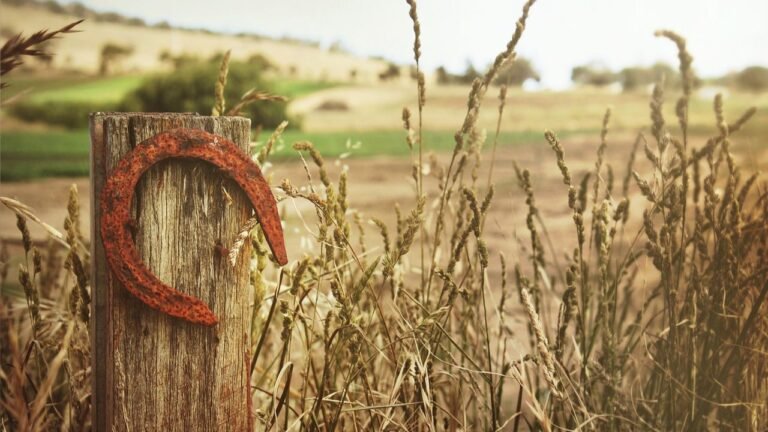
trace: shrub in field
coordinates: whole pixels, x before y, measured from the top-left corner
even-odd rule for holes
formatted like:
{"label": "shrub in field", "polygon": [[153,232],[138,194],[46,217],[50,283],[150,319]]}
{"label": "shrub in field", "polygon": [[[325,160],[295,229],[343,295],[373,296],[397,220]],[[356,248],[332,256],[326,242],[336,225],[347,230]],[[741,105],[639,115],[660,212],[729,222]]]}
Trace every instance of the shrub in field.
{"label": "shrub in field", "polygon": [[318,105],[315,109],[319,111],[349,111],[349,106],[345,101],[333,99],[329,99],[324,101]]}
{"label": "shrub in field", "polygon": [[176,55],[172,54],[169,50],[163,50],[158,56],[158,58],[161,62],[169,64],[173,69],[178,69],[186,65],[193,64],[200,62],[199,57],[193,55],[188,53],[183,53]]}
{"label": "shrub in field", "polygon": [[604,67],[591,65],[583,65],[572,68],[571,79],[573,83],[581,85],[588,85],[602,87],[612,84],[618,80],[617,74],[610,70]]}
{"label": "shrub in field", "polygon": [[401,72],[399,66],[393,63],[389,63],[384,71],[379,73],[379,78],[382,82],[391,80],[400,76]]}
{"label": "shrub in field", "polygon": [[736,83],[743,89],[754,91],[764,91],[768,89],[768,68],[759,66],[752,66],[747,68],[736,74],[735,79]]}
{"label": "shrub in field", "polygon": [[[720,95],[712,103],[717,134],[702,143],[689,138],[688,106],[693,84],[691,60],[683,39],[668,31],[658,33],[678,45],[681,82],[673,119],[664,118],[664,83],[656,84],[650,102],[650,128],[639,135],[621,176],[613,171],[607,158],[611,112],[605,114],[592,168],[576,171],[569,166],[568,153],[553,131],[546,131],[541,144],[552,148],[552,166],[562,177],[562,207],[573,219],[573,250],[564,255],[549,238],[547,223],[540,213],[535,178],[525,167],[514,165],[520,192],[513,197],[526,207],[521,253],[507,258],[487,245],[489,211],[500,198],[494,192],[495,139],[491,152],[482,152],[486,135],[476,126],[482,100],[502,65],[512,58],[533,2],[528,0],[511,39],[486,72],[472,81],[465,118],[456,131],[453,150],[445,161],[424,155],[421,119],[428,95],[421,69],[420,25],[414,0],[408,0],[415,33],[416,113],[403,109],[404,143],[411,151],[413,201],[395,207],[394,224],[365,217],[355,209],[346,169],[333,177],[323,156],[306,140],[292,146],[305,157],[306,184],[280,182],[279,201],[303,200],[315,213],[303,219],[311,249],[281,270],[274,268],[259,228],[244,231],[231,246],[229,259],[237,259],[247,241],[252,243],[251,381],[257,430],[346,431],[522,431],[586,430],[607,431],[759,431],[768,428],[768,313],[768,199],[762,178],[742,172],[732,151],[736,135],[754,113],[754,108],[733,121],[727,120]],[[19,287],[0,296],[0,342],[5,346],[0,363],[0,403],[6,409],[0,424],[14,430],[32,430],[30,425],[73,430],[87,429],[89,404],[82,382],[88,380],[87,351],[78,341],[87,339],[88,306],[87,253],[79,241],[77,200],[74,192],[68,206],[66,252],[42,254],[31,245],[26,223],[34,217],[16,201],[2,201],[17,213],[25,253],[19,271]],[[285,125],[281,124],[253,157],[265,165]],[[220,68],[215,109],[224,113],[226,67]],[[500,129],[507,93],[501,86],[498,110]],[[523,329],[515,334],[509,324],[522,317]],[[47,256],[66,257],[64,263],[49,263]],[[48,289],[49,271],[60,284]],[[480,175],[488,161],[488,176]]]}
{"label": "shrub in field", "polygon": [[119,62],[133,53],[134,49],[132,46],[125,46],[110,42],[105,44],[104,44],[100,52],[99,75],[106,75],[112,72],[115,67]]}
{"label": "shrub in field", "polygon": [[672,67],[665,63],[660,62],[648,67],[628,67],[621,70],[618,75],[622,88],[625,92],[637,90],[649,86],[663,78],[668,84],[673,80],[679,80],[677,72]]}
{"label": "shrub in field", "polygon": [[516,57],[502,66],[493,82],[497,85],[521,86],[528,80],[540,81],[540,77],[533,64],[530,60],[522,57]]}
{"label": "shrub in field", "polygon": [[[172,72],[147,79],[144,84],[126,96],[119,108],[123,111],[173,112],[196,112],[202,114],[209,114],[215,100],[215,81],[219,68],[216,62],[191,62],[181,64],[178,69]],[[238,100],[250,91],[270,91],[270,85],[264,78],[261,70],[248,63],[230,62],[226,84],[225,97],[230,100]],[[273,128],[286,119],[286,103],[281,101],[261,102],[254,103],[243,109],[242,114],[251,118],[254,126]],[[290,124],[295,127],[300,126],[293,119]]]}

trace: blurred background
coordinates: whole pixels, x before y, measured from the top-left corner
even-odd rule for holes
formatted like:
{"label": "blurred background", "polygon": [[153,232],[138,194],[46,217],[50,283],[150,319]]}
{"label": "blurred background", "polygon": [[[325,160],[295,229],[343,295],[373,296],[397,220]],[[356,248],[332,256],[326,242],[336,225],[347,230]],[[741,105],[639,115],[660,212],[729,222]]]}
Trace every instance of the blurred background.
{"label": "blurred background", "polygon": [[[83,2],[4,0],[0,3],[0,35],[3,40],[43,29],[56,29],[84,17],[76,33],[63,35],[44,44],[51,56],[31,57],[3,79],[0,133],[0,174],[4,195],[15,196],[32,205],[44,220],[63,220],[65,188],[74,181],[87,194],[88,152],[87,112],[97,111],[193,111],[209,115],[214,101],[214,83],[223,54],[232,50],[226,99],[232,104],[251,88],[286,97],[288,102],[258,102],[242,113],[253,120],[255,143],[262,142],[283,119],[289,122],[274,158],[286,173],[298,170],[290,143],[310,139],[327,158],[335,158],[338,167],[380,167],[353,171],[362,198],[366,188],[380,188],[382,172],[399,172],[407,179],[410,169],[401,118],[402,107],[417,111],[412,26],[405,1],[320,1],[248,2],[237,0],[180,2],[92,0]],[[711,97],[720,92],[726,96],[726,112],[734,119],[750,106],[757,106],[757,115],[740,135],[738,153],[756,168],[767,160],[764,139],[768,134],[768,58],[765,54],[767,1],[675,1],[541,0],[530,19],[515,62],[506,65],[494,84],[510,86],[498,141],[502,166],[500,186],[505,187],[503,160],[529,161],[532,173],[540,172],[541,154],[549,151],[541,135],[545,128],[553,129],[566,141],[571,163],[591,166],[605,108],[613,107],[610,149],[625,158],[637,132],[649,123],[648,102],[652,84],[663,75],[670,96],[665,107],[671,120],[680,83],[675,46],[652,36],[655,30],[669,27],[686,37],[695,62],[696,87],[690,113],[693,134],[704,138],[715,131]],[[453,133],[462,124],[470,82],[483,72],[512,35],[522,1],[420,1],[423,47],[421,64],[427,79],[427,106],[424,112],[424,147],[439,158],[453,147]],[[491,136],[496,126],[498,88],[488,91],[479,123]],[[411,193],[406,185],[386,201],[357,202],[364,209],[389,208],[399,195]],[[16,236],[12,218],[3,218],[0,236]],[[557,171],[550,169],[555,186]]]}

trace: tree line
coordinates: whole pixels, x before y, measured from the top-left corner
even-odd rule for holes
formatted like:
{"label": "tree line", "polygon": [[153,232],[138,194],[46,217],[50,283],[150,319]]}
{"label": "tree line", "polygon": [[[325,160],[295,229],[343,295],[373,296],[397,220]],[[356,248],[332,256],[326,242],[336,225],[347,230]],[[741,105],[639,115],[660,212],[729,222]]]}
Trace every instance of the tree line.
{"label": "tree line", "polygon": [[[571,71],[571,82],[577,86],[604,87],[616,85],[626,92],[647,88],[663,77],[667,84],[674,87],[681,85],[678,71],[667,63],[659,62],[649,66],[630,66],[616,71],[598,64],[589,64],[574,66]],[[720,77],[708,79],[694,78],[694,86],[700,86],[706,83],[730,87],[748,91],[768,91],[768,68],[761,66],[748,66],[741,70],[732,72]],[[494,82],[496,85],[521,86],[528,80],[539,81],[541,76],[530,59],[520,57],[503,66]],[[435,72],[438,84],[469,84],[476,78],[480,77],[483,72],[468,61],[464,73],[452,73],[442,66],[438,67]],[[394,68],[390,67],[389,74],[382,74],[388,77]]]}

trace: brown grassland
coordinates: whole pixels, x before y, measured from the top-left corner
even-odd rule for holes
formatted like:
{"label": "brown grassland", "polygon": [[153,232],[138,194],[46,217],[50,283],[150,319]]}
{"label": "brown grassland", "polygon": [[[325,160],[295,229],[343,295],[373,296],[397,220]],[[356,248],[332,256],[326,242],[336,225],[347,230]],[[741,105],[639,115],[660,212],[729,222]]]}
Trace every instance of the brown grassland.
{"label": "brown grassland", "polygon": [[[676,91],[656,83],[646,111],[621,115],[621,105],[573,120],[596,134],[559,140],[556,131],[545,131],[539,142],[516,147],[498,146],[495,138],[508,120],[510,105],[526,106],[525,94],[490,85],[501,64],[513,60],[534,1],[527,1],[510,42],[462,99],[462,116],[451,120],[456,134],[452,152],[433,154],[422,139],[425,124],[441,127],[460,88],[440,89],[436,103],[420,69],[420,27],[415,0],[408,0],[414,31],[414,57],[418,78],[407,102],[395,93],[390,104],[402,109],[403,145],[410,149],[410,159],[325,159],[308,140],[292,143],[301,159],[278,163],[269,159],[282,130],[267,134],[253,153],[275,188],[293,261],[281,269],[274,265],[258,228],[231,245],[236,255],[244,241],[253,242],[251,339],[255,362],[251,377],[257,430],[442,431],[504,430],[694,431],[709,430],[762,431],[768,428],[768,190],[759,170],[767,160],[758,145],[739,150],[739,133],[750,134],[754,108],[731,108],[720,94],[710,103],[711,128],[698,128],[704,109],[694,99],[692,61],[683,38],[667,30],[656,35],[677,45],[682,86]],[[0,306],[0,430],[90,430],[88,238],[84,234],[88,182],[56,180],[32,195],[28,184],[4,184],[2,195],[30,197],[23,203],[3,197],[4,206],[15,212],[19,242],[3,241]],[[293,108],[307,111],[322,99],[346,97],[362,101],[377,88],[331,89]],[[323,113],[350,128],[366,119],[364,113]],[[616,137],[610,131],[614,115],[627,120]],[[64,219],[64,234],[39,224]],[[532,129],[548,127],[540,106],[537,113]],[[67,195],[67,208],[52,208],[49,203]],[[696,105],[697,129],[691,128],[690,106]],[[321,128],[329,119],[318,117],[307,126]],[[30,234],[30,227],[44,230],[47,240]],[[24,204],[47,209],[36,216]]]}
{"label": "brown grassland", "polygon": [[[162,52],[167,51],[175,55],[193,55],[207,58],[231,48],[235,59],[245,59],[257,52],[268,57],[285,72],[292,68],[295,75],[300,78],[321,78],[334,81],[348,79],[350,69],[356,69],[361,80],[373,80],[386,63],[381,60],[364,59],[342,52],[331,52],[306,44],[264,38],[206,33],[201,31],[169,28],[153,28],[117,23],[88,20],[80,26],[83,33],[55,41],[56,55],[53,59],[53,66],[60,69],[75,69],[88,72],[97,72],[99,68],[99,53],[103,44],[108,42],[126,44],[132,49],[131,62],[125,72],[163,69],[167,67],[159,57]],[[28,34],[43,28],[58,28],[72,22],[72,15],[53,13],[31,2],[21,5],[2,3],[2,16],[0,22],[5,30]]]}

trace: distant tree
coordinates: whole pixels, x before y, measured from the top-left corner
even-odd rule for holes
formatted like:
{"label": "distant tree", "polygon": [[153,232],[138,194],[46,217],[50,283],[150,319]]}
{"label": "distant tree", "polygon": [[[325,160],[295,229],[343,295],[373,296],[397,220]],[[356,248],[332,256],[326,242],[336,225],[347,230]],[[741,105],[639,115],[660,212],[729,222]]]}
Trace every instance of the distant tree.
{"label": "distant tree", "polygon": [[200,62],[200,58],[186,53],[184,53],[177,55],[173,55],[169,50],[164,50],[159,54],[158,58],[161,62],[169,64],[174,69],[179,69],[187,65]]}
{"label": "distant tree", "polygon": [[166,62],[170,63],[175,56],[168,50],[162,50],[158,56],[158,60],[162,62]]}
{"label": "distant tree", "polygon": [[125,23],[129,25],[135,26],[144,27],[146,26],[146,22],[142,19],[137,17],[133,17],[129,18],[126,18]]}
{"label": "distant tree", "polygon": [[128,56],[133,52],[133,47],[120,45],[109,42],[104,44],[101,50],[99,71],[100,75],[105,75],[109,74],[118,62]]}
{"label": "distant tree", "polygon": [[526,80],[531,79],[536,81],[540,81],[540,76],[533,66],[530,60],[519,56],[512,61],[505,62],[500,69],[494,82],[497,85],[506,84],[514,86],[521,86]]}
{"label": "distant tree", "polygon": [[632,91],[657,82],[663,78],[667,84],[679,86],[679,73],[671,66],[663,62],[659,62],[649,67],[645,67],[635,66],[622,69],[618,74],[618,79],[622,86],[624,92]]}
{"label": "distant tree", "polygon": [[418,76],[417,69],[415,65],[411,65],[409,68],[409,74],[410,78],[414,80],[418,80]]}
{"label": "distant tree", "polygon": [[335,41],[329,45],[328,50],[330,52],[338,53],[342,53],[346,51],[345,50],[341,41]]}
{"label": "distant tree", "polygon": [[636,90],[644,86],[654,82],[654,79],[648,68],[634,66],[622,69],[619,73],[619,78],[623,91],[627,92]]}
{"label": "distant tree", "polygon": [[451,76],[448,72],[444,66],[439,66],[435,71],[437,83],[440,84],[449,84],[451,81]]}
{"label": "distant tree", "polygon": [[52,0],[49,0],[43,3],[50,12],[58,14],[63,14],[67,12],[65,7],[60,4],[56,1]]}
{"label": "distant tree", "polygon": [[575,84],[588,85],[600,87],[606,86],[615,82],[618,80],[617,74],[606,68],[589,65],[583,65],[572,68],[571,79]]}
{"label": "distant tree", "polygon": [[[677,87],[681,86],[681,80],[679,72],[675,67],[663,62],[656,62],[650,69],[652,74],[651,78],[653,82],[657,82],[663,78],[665,82],[674,86]],[[698,87],[698,80],[694,75],[694,87]]]}
{"label": "distant tree", "polygon": [[[214,104],[215,94],[214,88],[219,67],[217,63],[199,62],[186,65],[177,70],[144,80],[142,85],[127,95],[118,108],[123,111],[168,112],[209,112]],[[225,92],[228,107],[234,106],[246,92],[254,88],[260,91],[273,92],[271,83],[264,79],[263,71],[244,62],[230,61],[229,70]],[[261,101],[252,104],[243,109],[242,115],[250,117],[254,127],[261,125],[266,128],[275,127],[287,118],[294,127],[299,125],[299,119],[288,119],[285,102]]]}
{"label": "distant tree", "polygon": [[459,82],[463,84],[468,84],[473,82],[477,78],[481,76],[480,72],[475,68],[471,61],[467,60],[465,71],[463,75],[459,76]]}
{"label": "distant tree", "polygon": [[392,79],[396,78],[400,76],[400,67],[395,64],[390,62],[387,66],[385,70],[378,74],[381,81],[388,81]]}
{"label": "distant tree", "polygon": [[69,11],[74,15],[80,17],[84,17],[89,14],[89,10],[86,6],[79,2],[75,2],[69,5]]}
{"label": "distant tree", "polygon": [[443,66],[438,67],[435,72],[437,83],[442,85],[447,84],[469,84],[476,78],[480,77],[480,73],[475,68],[473,64],[469,61],[467,61],[467,65],[463,74],[455,74],[451,73]]}
{"label": "distant tree", "polygon": [[[46,68],[51,68],[53,61],[53,55],[46,54],[34,58]],[[54,43],[54,39],[50,39],[45,41],[38,45],[39,49],[44,53],[49,53],[53,51],[52,47]]]}
{"label": "distant tree", "polygon": [[125,17],[117,13],[111,12],[106,12],[102,13],[97,13],[94,18],[96,22],[101,22],[120,23],[124,21]]}
{"label": "distant tree", "polygon": [[759,66],[750,66],[735,75],[735,81],[738,86],[744,89],[752,91],[761,91],[768,90],[768,68]]}
{"label": "distant tree", "polygon": [[267,71],[276,69],[276,66],[266,57],[260,53],[255,53],[248,57],[246,62],[250,65],[258,68],[262,71]]}

